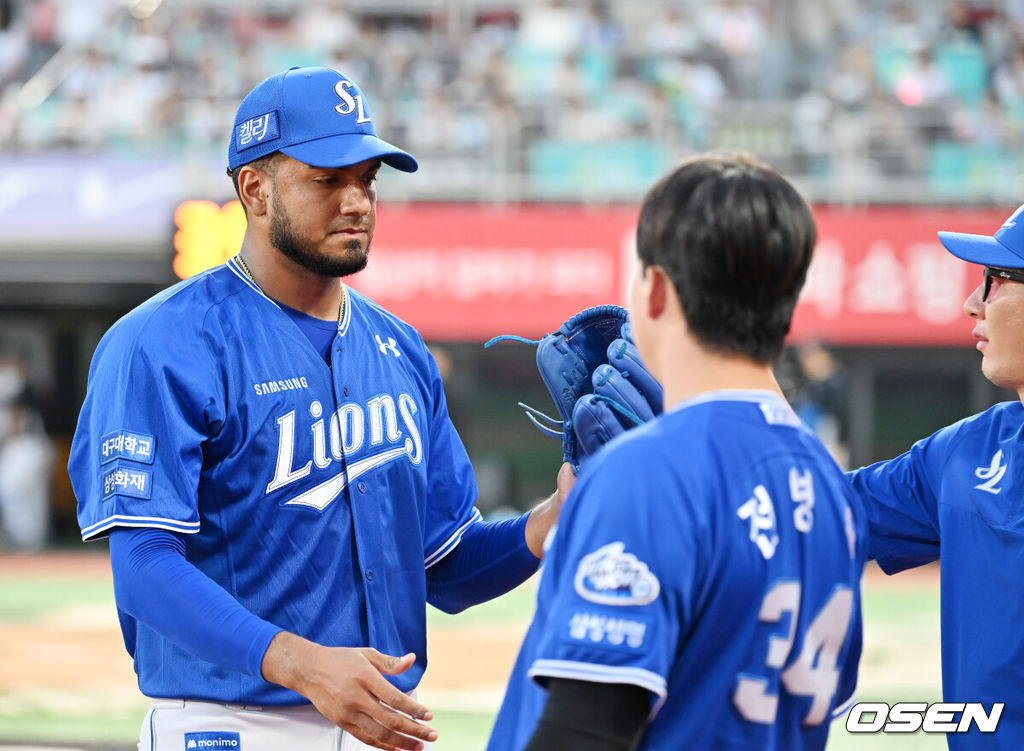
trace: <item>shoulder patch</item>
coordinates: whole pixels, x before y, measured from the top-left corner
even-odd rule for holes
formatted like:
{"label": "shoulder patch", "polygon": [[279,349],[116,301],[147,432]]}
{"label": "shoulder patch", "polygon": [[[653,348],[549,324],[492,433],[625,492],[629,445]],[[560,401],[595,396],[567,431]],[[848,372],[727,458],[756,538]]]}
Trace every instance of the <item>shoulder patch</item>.
{"label": "shoulder patch", "polygon": [[611,616],[600,612],[577,611],[572,614],[569,620],[566,636],[568,641],[572,643],[582,642],[590,646],[598,646],[612,648],[630,652],[640,651],[651,628],[651,620],[647,618],[624,618]]}
{"label": "shoulder patch", "polygon": [[154,460],[155,436],[124,430],[120,430],[103,435],[100,444],[100,463],[104,464],[117,459],[125,459],[146,464],[152,464]]}
{"label": "shoulder patch", "polygon": [[118,464],[104,471],[101,476],[102,500],[106,500],[116,495],[133,497],[144,500],[150,500],[152,491],[152,471],[133,467],[122,466]]}
{"label": "shoulder patch", "polygon": [[632,554],[625,552],[625,543],[618,541],[604,546],[584,557],[579,563],[574,582],[576,592],[583,598],[595,603],[613,605],[646,605],[655,600],[660,592],[660,582],[647,565]]}

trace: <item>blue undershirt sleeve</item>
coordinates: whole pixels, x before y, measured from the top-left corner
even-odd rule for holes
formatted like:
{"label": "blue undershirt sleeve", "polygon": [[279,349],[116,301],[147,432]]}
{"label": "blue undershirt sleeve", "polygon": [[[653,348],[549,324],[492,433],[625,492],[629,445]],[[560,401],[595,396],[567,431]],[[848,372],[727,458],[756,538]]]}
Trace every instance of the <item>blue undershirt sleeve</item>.
{"label": "blue undershirt sleeve", "polygon": [[427,599],[430,604],[446,613],[455,613],[508,592],[523,582],[538,569],[540,561],[528,548],[525,538],[525,528],[529,513],[519,517],[493,522],[477,522],[467,527],[458,545],[439,562],[427,569]]}
{"label": "blue undershirt sleeve", "polygon": [[[203,573],[185,558],[186,545],[183,535],[155,528],[118,528],[111,532],[109,539],[115,598],[118,607],[138,621],[159,632],[182,648],[204,660],[261,678],[262,660],[270,642],[281,629],[251,613],[219,585]],[[185,612],[189,613],[188,619],[180,616]]]}

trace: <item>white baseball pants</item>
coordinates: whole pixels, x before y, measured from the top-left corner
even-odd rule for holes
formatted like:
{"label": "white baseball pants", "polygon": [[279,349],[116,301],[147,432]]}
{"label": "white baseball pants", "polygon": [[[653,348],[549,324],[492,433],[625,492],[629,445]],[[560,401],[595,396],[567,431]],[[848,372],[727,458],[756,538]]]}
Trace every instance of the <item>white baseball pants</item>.
{"label": "white baseball pants", "polygon": [[311,705],[295,707],[249,707],[191,700],[153,699],[140,733],[139,751],[280,751],[284,749],[307,751],[376,751],[370,747],[328,721]]}

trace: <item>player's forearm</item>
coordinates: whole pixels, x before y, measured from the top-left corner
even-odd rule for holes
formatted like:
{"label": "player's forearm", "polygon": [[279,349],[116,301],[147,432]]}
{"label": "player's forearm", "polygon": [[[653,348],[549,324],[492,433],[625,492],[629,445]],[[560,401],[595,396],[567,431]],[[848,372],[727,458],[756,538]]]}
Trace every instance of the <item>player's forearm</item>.
{"label": "player's forearm", "polygon": [[309,680],[311,675],[308,666],[316,664],[316,644],[295,634],[282,630],[272,640],[265,651],[261,665],[262,677],[266,680],[296,691],[305,696],[303,682]]}
{"label": "player's forearm", "polygon": [[457,546],[440,561],[427,569],[427,598],[429,603],[445,612],[455,613],[508,592],[520,584],[535,572],[543,555],[545,540],[557,522],[563,502],[576,480],[570,464],[564,462],[558,474],[556,492],[522,517],[498,522],[476,522],[466,529]]}
{"label": "player's forearm", "polygon": [[430,604],[447,613],[455,613],[508,592],[523,582],[537,570],[539,561],[526,544],[524,528],[528,522],[528,515],[516,518],[492,522],[479,521],[467,527],[459,543],[447,556],[427,570],[427,599]]}
{"label": "player's forearm", "polygon": [[280,629],[251,613],[218,584],[184,558],[185,544],[179,535],[159,529],[117,529],[110,534],[110,550],[116,600],[119,607],[138,621],[159,632],[187,651],[206,661],[258,677],[262,658],[271,640]]}

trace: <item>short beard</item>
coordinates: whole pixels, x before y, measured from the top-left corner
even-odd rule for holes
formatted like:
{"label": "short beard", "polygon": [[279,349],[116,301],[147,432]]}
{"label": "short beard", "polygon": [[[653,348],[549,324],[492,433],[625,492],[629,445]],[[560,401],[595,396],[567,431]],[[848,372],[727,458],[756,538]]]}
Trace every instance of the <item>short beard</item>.
{"label": "short beard", "polygon": [[300,238],[292,229],[290,220],[280,204],[276,192],[273,199],[274,216],[271,221],[269,236],[271,244],[285,256],[300,266],[320,276],[337,278],[352,275],[364,269],[367,265],[369,248],[364,249],[360,240],[353,240],[348,243],[349,253],[342,257],[329,256],[319,252],[311,243]]}

